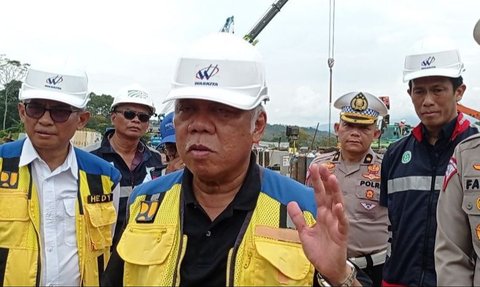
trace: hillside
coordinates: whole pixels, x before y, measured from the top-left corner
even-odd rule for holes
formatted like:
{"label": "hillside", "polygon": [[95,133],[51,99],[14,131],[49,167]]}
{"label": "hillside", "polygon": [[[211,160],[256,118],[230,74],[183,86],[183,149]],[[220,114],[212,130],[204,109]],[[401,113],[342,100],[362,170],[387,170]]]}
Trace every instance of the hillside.
{"label": "hillside", "polygon": [[[278,142],[279,141],[284,142],[288,141],[286,134],[287,125],[275,124],[272,125],[268,124],[262,141]],[[311,127],[299,127],[299,137],[297,141],[297,146],[310,146],[313,138],[315,134],[315,128]],[[315,146],[328,146],[328,131],[320,130],[322,131],[318,131],[315,137]],[[335,139],[335,137],[332,133],[332,138]]]}

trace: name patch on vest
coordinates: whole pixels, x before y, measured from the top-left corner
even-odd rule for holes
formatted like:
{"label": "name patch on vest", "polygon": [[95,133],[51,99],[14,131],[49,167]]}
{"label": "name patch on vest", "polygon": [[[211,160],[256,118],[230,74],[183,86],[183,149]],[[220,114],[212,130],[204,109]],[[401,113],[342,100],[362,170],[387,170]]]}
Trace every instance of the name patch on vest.
{"label": "name patch on vest", "polygon": [[113,195],[111,194],[104,194],[100,195],[89,195],[87,198],[87,202],[90,203],[94,204],[97,203],[102,203],[109,202],[113,201]]}

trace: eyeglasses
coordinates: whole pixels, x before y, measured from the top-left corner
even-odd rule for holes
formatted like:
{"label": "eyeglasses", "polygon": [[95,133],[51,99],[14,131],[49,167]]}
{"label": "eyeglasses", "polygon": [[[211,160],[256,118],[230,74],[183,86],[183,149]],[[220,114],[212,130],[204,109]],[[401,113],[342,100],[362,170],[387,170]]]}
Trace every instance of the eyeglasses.
{"label": "eyeglasses", "polygon": [[67,121],[72,113],[81,111],[70,108],[47,108],[43,105],[41,105],[34,103],[24,103],[26,114],[30,117],[36,119],[40,119],[44,115],[46,111],[49,111],[50,116],[53,121],[57,123],[62,123]]}
{"label": "eyeglasses", "polygon": [[151,116],[150,114],[139,112],[137,112],[129,110],[124,110],[126,111],[113,111],[116,113],[122,113],[125,118],[129,120],[133,120],[136,116],[142,122],[148,122]]}

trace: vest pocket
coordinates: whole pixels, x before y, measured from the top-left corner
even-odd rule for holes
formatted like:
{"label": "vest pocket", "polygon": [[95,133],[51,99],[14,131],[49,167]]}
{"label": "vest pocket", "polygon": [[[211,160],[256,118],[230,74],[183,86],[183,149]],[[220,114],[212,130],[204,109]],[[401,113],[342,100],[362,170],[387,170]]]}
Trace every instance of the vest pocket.
{"label": "vest pocket", "polygon": [[25,247],[27,235],[30,223],[29,219],[27,194],[23,192],[15,192],[0,190],[0,246],[5,247]]}
{"label": "vest pocket", "polygon": [[152,224],[132,224],[127,226],[117,246],[117,251],[120,257],[125,261],[124,270],[124,286],[173,286],[173,277],[177,256],[177,252],[173,252],[176,239],[176,232],[178,232],[174,225],[170,226],[166,225],[158,226],[152,226]]}
{"label": "vest pocket", "polygon": [[101,250],[108,247],[112,246],[112,226],[116,221],[116,217],[117,219],[115,208],[112,202],[105,203],[86,204],[85,208],[87,215],[87,228],[89,236],[90,241],[94,250]]}
{"label": "vest pocket", "polygon": [[254,277],[252,283],[255,285],[288,285],[303,286],[307,285],[311,286],[312,282],[314,269],[306,257],[304,253],[296,230],[288,229],[274,228],[262,226],[258,226],[254,238],[254,246],[255,248],[253,252],[252,265]]}
{"label": "vest pocket", "polygon": [[174,244],[175,227],[170,228],[156,227],[149,224],[139,225],[128,226],[124,231],[117,247],[117,251],[122,259],[126,262],[137,265],[160,265],[164,263],[168,257]]}

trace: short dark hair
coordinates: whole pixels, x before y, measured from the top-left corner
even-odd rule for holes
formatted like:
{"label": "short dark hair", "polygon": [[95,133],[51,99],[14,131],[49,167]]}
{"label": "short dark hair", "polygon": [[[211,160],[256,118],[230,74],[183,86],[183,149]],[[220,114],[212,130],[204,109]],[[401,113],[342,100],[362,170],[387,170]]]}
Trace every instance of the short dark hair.
{"label": "short dark hair", "polygon": [[[455,78],[449,77],[445,77],[447,78],[451,81],[453,88],[454,91],[463,84],[463,78],[464,77],[460,76]],[[414,80],[410,80],[408,83],[409,89],[412,89],[412,81]]]}

